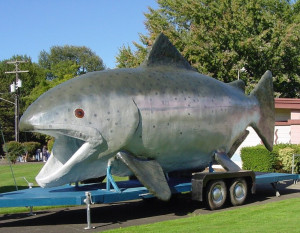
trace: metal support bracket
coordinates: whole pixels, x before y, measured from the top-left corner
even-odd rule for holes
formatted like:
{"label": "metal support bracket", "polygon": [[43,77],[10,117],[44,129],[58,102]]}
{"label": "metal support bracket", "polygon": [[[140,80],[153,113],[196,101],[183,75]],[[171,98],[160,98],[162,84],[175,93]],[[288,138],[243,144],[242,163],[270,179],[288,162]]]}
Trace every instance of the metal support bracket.
{"label": "metal support bracket", "polygon": [[28,214],[28,216],[35,216],[37,214],[33,212],[33,206],[31,206],[29,207],[30,211]]}
{"label": "metal support bracket", "polygon": [[275,189],[276,193],[276,197],[280,197],[280,193],[277,187],[278,186],[278,182],[274,182],[272,183],[271,184],[274,189]]}
{"label": "metal support bracket", "polygon": [[[30,210],[30,213],[29,211],[28,216],[34,216],[37,214],[33,213],[33,206],[29,206]],[[24,176],[23,179],[27,182],[29,190],[30,189],[31,189],[33,185],[33,183],[28,182],[28,181]]]}
{"label": "metal support bracket", "polygon": [[226,154],[227,153],[221,152],[216,152],[214,155],[215,160],[227,171],[232,171],[234,172],[239,171],[242,169],[232,161]]}
{"label": "metal support bracket", "polygon": [[114,159],[109,159],[107,168],[107,172],[106,176],[107,180],[106,185],[106,190],[109,191],[110,191],[111,185],[112,185],[114,189],[117,193],[121,193],[121,191],[114,180],[111,174],[111,164],[113,160]]}
{"label": "metal support bracket", "polygon": [[209,171],[210,173],[215,172],[213,168],[213,163],[211,161],[209,164]]}
{"label": "metal support bracket", "polygon": [[87,208],[87,227],[83,228],[86,230],[93,229],[95,229],[95,227],[91,227],[91,218],[90,205],[95,203],[93,202],[92,201],[91,193],[89,192],[85,192],[86,199],[84,199],[85,204],[86,202]]}

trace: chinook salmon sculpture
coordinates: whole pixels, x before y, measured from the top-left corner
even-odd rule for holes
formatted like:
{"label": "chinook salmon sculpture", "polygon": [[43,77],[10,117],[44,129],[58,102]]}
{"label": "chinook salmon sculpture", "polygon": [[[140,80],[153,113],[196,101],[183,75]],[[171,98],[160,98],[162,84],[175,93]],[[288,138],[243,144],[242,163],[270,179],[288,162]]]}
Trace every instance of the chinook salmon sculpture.
{"label": "chinook salmon sculpture", "polygon": [[216,161],[228,170],[240,170],[230,159],[236,149],[247,136],[246,127],[252,126],[268,150],[272,150],[274,131],[274,106],[272,76],[270,70],[265,73],[256,87],[248,97],[244,93],[244,83],[240,80],[226,84],[215,79],[196,72],[164,35],[160,34],[154,43],[141,67],[107,70],[88,73],[65,82],[44,93],[26,111],[20,121],[20,129],[24,131],[38,132],[52,136],[55,140],[51,156],[36,178],[36,180],[41,187],[53,187],[106,175],[106,168],[110,163],[112,174],[120,176],[135,175],[150,192],[162,200],[168,200],[172,195],[166,179],[166,174],[176,171],[202,171],[211,163]]}

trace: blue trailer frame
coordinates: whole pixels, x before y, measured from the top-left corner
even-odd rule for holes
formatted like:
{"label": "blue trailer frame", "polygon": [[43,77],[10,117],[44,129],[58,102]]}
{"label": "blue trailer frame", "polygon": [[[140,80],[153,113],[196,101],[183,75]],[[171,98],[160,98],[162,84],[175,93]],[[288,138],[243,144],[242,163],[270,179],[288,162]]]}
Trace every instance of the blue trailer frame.
{"label": "blue trailer frame", "polygon": [[[108,191],[106,183],[98,184],[88,184],[76,186],[68,185],[51,188],[32,188],[0,194],[0,207],[13,207],[36,206],[46,206],[69,205],[85,205],[86,193],[90,191],[93,203],[108,203],[132,200],[149,198],[153,197],[145,187],[137,180],[128,180],[130,181],[115,182],[120,191],[113,189]],[[256,174],[255,184],[259,184],[270,183],[270,184],[288,180],[299,180],[299,174],[269,173],[264,174]],[[173,194],[177,193],[188,192],[192,190],[192,184],[190,179],[169,179],[169,185]]]}
{"label": "blue trailer frame", "polygon": [[[97,204],[104,203],[109,203],[154,197],[139,181],[135,180],[116,182],[120,193],[114,189],[108,190],[106,188],[106,183],[99,184],[71,185],[67,185],[51,188],[34,188],[4,193],[0,193],[0,207],[13,207],[36,206],[46,206],[69,205],[85,205],[86,193],[87,192],[91,193],[92,202]],[[173,193],[179,193],[191,191],[191,184],[188,180],[178,179],[170,179],[169,184]]]}

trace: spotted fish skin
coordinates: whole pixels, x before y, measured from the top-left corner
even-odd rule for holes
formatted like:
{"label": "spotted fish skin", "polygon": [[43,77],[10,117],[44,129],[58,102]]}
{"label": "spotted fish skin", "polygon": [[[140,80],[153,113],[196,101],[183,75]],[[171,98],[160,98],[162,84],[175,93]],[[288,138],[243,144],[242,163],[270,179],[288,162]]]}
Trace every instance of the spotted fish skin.
{"label": "spotted fish skin", "polygon": [[[108,161],[121,151],[125,152],[139,159],[154,160],[159,164],[165,173],[183,170],[201,170],[214,160],[213,156],[216,151],[228,153],[233,145],[244,133],[247,127],[251,126],[256,130],[268,149],[272,149],[274,124],[274,109],[272,81],[271,72],[267,71],[256,89],[252,92],[250,96],[246,96],[239,83],[230,85],[196,72],[162,33],[157,39],[143,64],[137,68],[126,68],[87,73],[61,84],[45,93],[29,107],[21,118],[20,127],[23,131],[41,132],[55,137],[55,143],[49,160],[36,178],[37,182],[43,187],[51,187],[105,175]],[[131,169],[116,162],[112,170],[115,175],[127,175],[132,174]]]}

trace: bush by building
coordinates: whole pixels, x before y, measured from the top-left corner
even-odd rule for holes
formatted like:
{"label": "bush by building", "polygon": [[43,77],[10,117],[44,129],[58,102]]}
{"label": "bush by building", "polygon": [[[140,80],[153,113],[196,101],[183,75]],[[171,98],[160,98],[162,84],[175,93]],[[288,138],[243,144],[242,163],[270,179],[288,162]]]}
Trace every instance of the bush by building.
{"label": "bush by building", "polygon": [[243,164],[243,169],[264,172],[274,172],[275,157],[271,155],[269,151],[265,149],[263,145],[257,145],[259,146],[251,147],[246,147],[242,148],[241,153],[241,157]]}
{"label": "bush by building", "polygon": [[[251,147],[246,147],[242,148],[241,153],[241,157],[243,164],[243,169],[256,171],[263,172],[274,172],[291,173],[292,169],[292,158],[293,154],[300,154],[300,145],[288,144],[280,144],[274,145],[272,153],[270,152],[262,145]],[[295,161],[294,173],[299,173],[300,169],[300,158],[296,156]]]}

